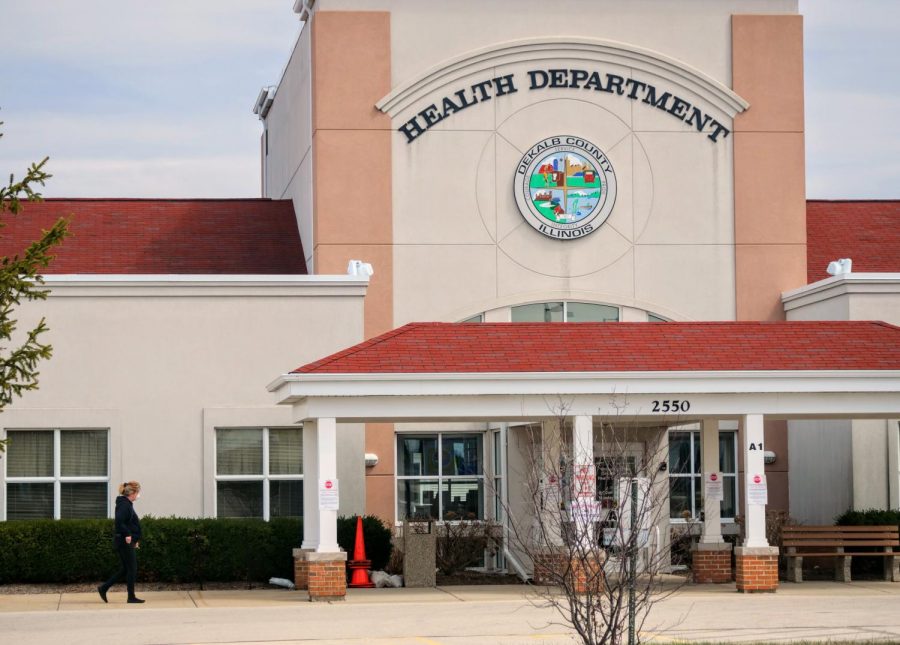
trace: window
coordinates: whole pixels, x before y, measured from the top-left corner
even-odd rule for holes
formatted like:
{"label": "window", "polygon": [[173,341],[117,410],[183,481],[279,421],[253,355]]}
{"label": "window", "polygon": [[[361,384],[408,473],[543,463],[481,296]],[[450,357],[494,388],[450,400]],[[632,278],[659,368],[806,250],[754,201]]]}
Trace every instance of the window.
{"label": "window", "polygon": [[511,322],[617,322],[619,318],[619,308],[612,306],[592,303],[574,302],[548,302],[529,304],[511,307]]}
{"label": "window", "polygon": [[484,322],[484,314],[480,313],[470,317],[461,321],[463,323],[480,323]]}
{"label": "window", "polygon": [[109,516],[109,498],[108,431],[99,429],[48,429],[44,430],[10,430],[7,434],[8,441],[6,471],[6,520],[50,518],[57,519],[104,518]]}
{"label": "window", "polygon": [[398,502],[397,519],[431,519],[435,520],[474,519],[484,519],[483,439],[481,434],[439,433],[431,434],[398,435],[397,451],[398,455],[397,496]]}
{"label": "window", "polygon": [[298,428],[216,428],[216,517],[261,518],[267,520],[277,517],[300,517],[303,513],[303,484],[302,465],[303,457],[302,430]]}
{"label": "window", "polygon": [[[701,433],[697,431],[674,431],[669,433],[669,451],[670,517],[676,519],[698,519],[703,508],[702,491],[702,482]],[[737,458],[736,431],[719,431],[719,456],[720,470],[723,474],[724,498],[720,506],[721,519],[733,519],[737,513]]]}
{"label": "window", "polygon": [[668,320],[664,318],[648,313],[648,322],[668,322]]}

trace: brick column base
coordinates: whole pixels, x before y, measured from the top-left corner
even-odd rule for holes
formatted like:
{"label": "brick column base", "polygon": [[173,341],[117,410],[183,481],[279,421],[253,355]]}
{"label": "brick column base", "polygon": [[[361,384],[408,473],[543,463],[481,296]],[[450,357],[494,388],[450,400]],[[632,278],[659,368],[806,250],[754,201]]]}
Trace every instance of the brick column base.
{"label": "brick column base", "polygon": [[736,561],[736,572],[735,579],[738,591],[743,593],[776,592],[778,585],[778,555],[779,551],[777,547],[739,547],[735,549]]}
{"label": "brick column base", "polygon": [[732,568],[732,546],[727,543],[699,543],[692,548],[692,573],[694,583],[703,584],[719,584],[732,582],[734,578]]}
{"label": "brick column base", "polygon": [[295,584],[298,589],[304,589],[308,591],[310,601],[325,601],[344,600],[346,595],[346,566],[347,556],[346,552],[334,553],[320,553],[306,550],[294,549],[295,565]]}
{"label": "brick column base", "polygon": [[533,556],[534,569],[533,582],[537,585],[559,585],[565,579],[571,586],[574,592],[580,594],[590,591],[597,593],[604,590],[604,575],[601,561],[590,559],[583,562],[579,559],[570,559],[570,554],[563,552],[544,552]]}
{"label": "brick column base", "polygon": [[308,590],[308,562],[305,557],[304,553],[308,553],[311,551],[297,548],[292,550],[294,562],[294,583],[297,590]]}
{"label": "brick column base", "polygon": [[544,552],[533,555],[533,562],[534,567],[533,576],[533,581],[535,585],[556,585],[565,572],[567,565],[567,554],[560,552]]}

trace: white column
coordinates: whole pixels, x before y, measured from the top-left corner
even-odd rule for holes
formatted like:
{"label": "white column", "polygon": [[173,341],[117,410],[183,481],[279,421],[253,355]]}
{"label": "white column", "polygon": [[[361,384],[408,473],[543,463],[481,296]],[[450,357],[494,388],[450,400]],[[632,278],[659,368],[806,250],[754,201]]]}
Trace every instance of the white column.
{"label": "white column", "polygon": [[764,436],[763,415],[757,414],[743,415],[744,468],[745,472],[744,491],[746,514],[744,547],[769,547],[766,536],[765,504],[751,503],[751,488],[760,486],[754,479],[759,478],[765,483],[764,456]]}
{"label": "white column", "polygon": [[340,551],[336,537],[336,528],[337,510],[324,510],[319,507],[319,491],[320,481],[329,480],[337,484],[336,433],[336,419],[330,418],[305,420],[303,428],[304,514],[304,538],[300,549],[326,553],[335,553]]}
{"label": "white column", "polygon": [[[316,485],[317,493],[320,482],[327,480],[337,483],[336,418],[319,418],[317,425],[317,438],[318,478]],[[317,500],[316,507],[318,514],[318,543],[315,551],[326,553],[336,553],[341,550],[337,542],[337,520],[338,510],[324,510],[320,508]]]}
{"label": "white column", "polygon": [[563,497],[562,484],[563,474],[560,464],[563,440],[560,421],[556,419],[542,421],[541,429],[541,450],[539,480],[541,495],[541,508],[535,518],[535,526],[540,548],[562,544],[561,529],[561,517],[560,505]]}
{"label": "white column", "polygon": [[593,440],[593,425],[591,416],[575,416],[573,426],[573,477],[572,486],[573,512],[578,529],[578,533],[588,548],[593,544],[593,530],[595,519],[594,515],[596,507],[595,495],[596,491],[596,471],[594,463]]}
{"label": "white column", "polygon": [[703,533],[700,540],[700,544],[718,544],[724,542],[721,530],[720,501],[716,499],[710,499],[705,490],[705,485],[711,473],[716,473],[721,478],[719,458],[719,419],[702,419],[702,462],[704,506],[704,516]]}
{"label": "white column", "polygon": [[318,479],[317,420],[305,420],[303,426],[303,472],[304,476],[303,489],[303,539],[300,549],[307,550],[316,550],[318,543],[318,528],[319,524],[318,505]]}

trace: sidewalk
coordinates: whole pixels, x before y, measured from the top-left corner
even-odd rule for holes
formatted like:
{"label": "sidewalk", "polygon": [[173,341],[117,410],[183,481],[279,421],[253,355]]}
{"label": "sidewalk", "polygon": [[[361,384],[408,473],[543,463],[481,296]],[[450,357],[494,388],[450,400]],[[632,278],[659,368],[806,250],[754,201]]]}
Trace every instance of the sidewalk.
{"label": "sidewalk", "polygon": [[[213,591],[167,591],[142,593],[146,605],[126,605],[124,591],[109,593],[110,604],[103,604],[96,593],[67,593],[0,596],[0,641],[27,645],[47,643],[97,644],[121,642],[123,632],[140,635],[130,643],[247,643],[269,642],[326,645],[341,643],[378,643],[444,645],[468,643],[511,645],[538,642],[547,645],[575,642],[554,611],[538,604],[534,588],[514,585],[449,587],[429,589],[352,589],[344,602],[308,603],[305,592],[280,589]],[[641,632],[642,641],[719,641],[734,642],[810,640],[900,640],[900,584],[876,582],[849,583],[811,582],[800,584],[784,583],[776,594],[743,595],[736,592],[733,585],[688,585],[654,607]]]}

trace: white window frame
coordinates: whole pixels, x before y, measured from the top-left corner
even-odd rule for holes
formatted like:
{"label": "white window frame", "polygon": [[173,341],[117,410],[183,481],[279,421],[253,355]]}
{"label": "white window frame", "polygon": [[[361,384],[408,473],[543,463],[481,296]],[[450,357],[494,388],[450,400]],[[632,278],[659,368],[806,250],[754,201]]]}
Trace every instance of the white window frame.
{"label": "white window frame", "polygon": [[515,308],[524,306],[539,305],[562,303],[563,307],[562,316],[563,318],[561,322],[565,323],[569,322],[569,304],[579,304],[594,305],[608,307],[617,311],[617,318],[615,322],[622,322],[622,306],[602,302],[598,302],[579,300],[547,300],[545,301],[538,301],[518,304],[510,306],[509,311],[510,321],[512,318],[512,313]]}
{"label": "white window frame", "polygon": [[[433,481],[437,483],[438,499],[438,511],[439,517],[432,521],[436,523],[444,523],[440,516],[443,516],[442,485],[443,481],[480,479],[482,483],[481,490],[481,505],[484,517],[474,521],[482,522],[487,519],[487,512],[485,462],[487,458],[485,439],[486,432],[482,430],[436,431],[417,431],[395,432],[394,437],[394,462],[399,472],[399,440],[403,437],[420,437],[425,438],[436,437],[438,449],[438,474],[423,476],[412,475],[406,476],[395,473],[394,480],[394,521],[396,526],[400,526],[402,522],[399,517],[399,505],[398,482],[404,480]],[[480,474],[474,475],[443,475],[442,440],[443,435],[477,435],[481,444],[482,461]]]}
{"label": "white window frame", "polygon": [[[303,435],[302,427],[292,426],[264,426],[260,427],[234,426],[216,426],[214,434],[213,459],[213,469],[215,484],[215,494],[213,498],[214,517],[219,519],[218,504],[218,481],[262,482],[263,494],[263,520],[267,522],[271,520],[270,501],[271,497],[269,481],[304,481],[304,474],[297,475],[269,474],[269,430],[291,430],[299,432],[302,443]],[[262,475],[219,475],[217,460],[218,455],[217,430],[260,430],[262,434]]]}
{"label": "white window frame", "polygon": [[[695,522],[700,520],[700,513],[703,509],[693,509],[696,492],[694,488],[696,484],[695,478],[699,479],[702,487],[702,462],[699,473],[693,471],[695,465],[693,461],[694,451],[694,441],[700,442],[700,452],[702,460],[702,433],[700,429],[682,427],[675,429],[670,429],[669,433],[687,433],[691,434],[690,457],[692,462],[690,472],[686,473],[668,473],[670,486],[667,490],[671,491],[671,478],[691,478],[691,499],[692,512],[690,520],[679,517],[669,517],[670,524],[685,524],[689,522]],[[733,439],[732,444],[734,452],[734,463],[737,470],[738,466],[738,443],[736,430],[724,428],[718,428],[717,445],[718,448],[718,437],[726,433],[732,435]],[[732,472],[721,471],[724,478],[734,479],[735,503],[735,510],[739,507],[740,496],[738,470]],[[735,518],[722,516],[719,523],[734,523]]]}
{"label": "white window frame", "polygon": [[[61,491],[63,483],[103,483],[107,484],[106,505],[106,518],[111,517],[111,505],[109,488],[111,464],[110,435],[110,428],[81,427],[31,428],[10,427],[5,429],[7,439],[10,432],[53,432],[53,475],[41,477],[7,477],[8,454],[3,460],[4,490],[4,503],[2,511],[2,520],[7,521],[8,494],[6,490],[6,484],[27,483],[52,483],[54,500],[53,505],[53,519],[57,520],[61,519]],[[102,432],[106,433],[107,451],[106,476],[61,476],[61,432],[68,431],[87,431]]]}

